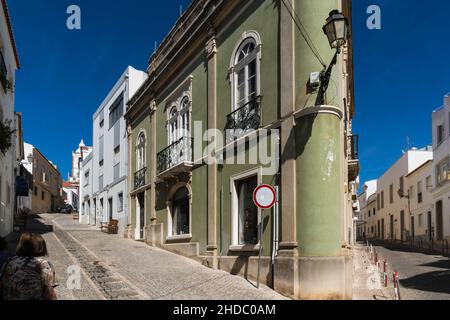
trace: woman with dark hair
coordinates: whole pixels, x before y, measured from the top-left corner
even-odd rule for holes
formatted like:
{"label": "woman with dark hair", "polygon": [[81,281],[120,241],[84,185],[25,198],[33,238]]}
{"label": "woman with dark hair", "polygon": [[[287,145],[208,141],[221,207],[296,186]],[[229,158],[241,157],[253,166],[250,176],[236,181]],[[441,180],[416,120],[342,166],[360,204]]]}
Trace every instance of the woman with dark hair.
{"label": "woman with dark hair", "polygon": [[54,269],[51,263],[44,258],[47,254],[47,249],[45,241],[41,235],[28,232],[21,235],[21,237],[18,245],[16,249],[17,256],[9,260],[4,268],[1,280],[1,287],[4,300],[56,300],[55,286],[57,286]]}

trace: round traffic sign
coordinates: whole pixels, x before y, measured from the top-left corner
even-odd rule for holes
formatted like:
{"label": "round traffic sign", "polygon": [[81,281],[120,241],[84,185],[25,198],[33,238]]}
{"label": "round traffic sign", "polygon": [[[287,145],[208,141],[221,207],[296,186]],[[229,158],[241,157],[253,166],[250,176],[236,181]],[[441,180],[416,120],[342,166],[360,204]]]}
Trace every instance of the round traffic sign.
{"label": "round traffic sign", "polygon": [[253,198],[255,205],[261,209],[269,209],[273,207],[275,205],[276,201],[276,191],[272,186],[268,185],[261,185],[254,191]]}

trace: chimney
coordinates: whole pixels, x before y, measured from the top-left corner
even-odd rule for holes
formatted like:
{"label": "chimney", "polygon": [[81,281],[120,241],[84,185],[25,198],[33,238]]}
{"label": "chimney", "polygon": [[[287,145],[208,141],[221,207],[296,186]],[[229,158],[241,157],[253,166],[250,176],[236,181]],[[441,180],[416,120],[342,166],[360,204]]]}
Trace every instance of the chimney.
{"label": "chimney", "polygon": [[450,93],[446,95],[444,99],[444,106],[450,106]]}

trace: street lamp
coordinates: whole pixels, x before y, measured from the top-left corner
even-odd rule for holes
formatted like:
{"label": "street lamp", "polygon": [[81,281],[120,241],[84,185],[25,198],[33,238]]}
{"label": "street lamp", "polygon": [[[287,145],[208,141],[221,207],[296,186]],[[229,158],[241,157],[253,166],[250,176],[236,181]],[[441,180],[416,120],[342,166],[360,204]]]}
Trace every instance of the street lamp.
{"label": "street lamp", "polygon": [[325,104],[325,94],[328,88],[331,76],[332,70],[334,66],[337,62],[337,57],[341,50],[342,46],[344,46],[347,40],[348,36],[348,19],[341,13],[337,10],[330,11],[330,13],[323,28],[323,30],[328,39],[331,48],[337,50],[329,66],[321,72],[320,77],[320,86],[316,104],[321,105]]}
{"label": "street lamp", "polygon": [[348,21],[346,17],[341,13],[337,9],[330,12],[329,18],[328,16],[325,26],[323,28],[324,33],[327,35],[331,48],[337,49],[339,52],[341,47],[345,44],[347,40],[348,26]]}

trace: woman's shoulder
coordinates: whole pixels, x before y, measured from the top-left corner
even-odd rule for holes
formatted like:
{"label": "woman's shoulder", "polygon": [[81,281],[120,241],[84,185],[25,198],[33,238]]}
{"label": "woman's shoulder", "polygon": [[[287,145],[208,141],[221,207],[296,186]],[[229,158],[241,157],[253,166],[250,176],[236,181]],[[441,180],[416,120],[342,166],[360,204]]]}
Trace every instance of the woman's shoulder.
{"label": "woman's shoulder", "polygon": [[11,265],[18,265],[33,264],[37,264],[38,262],[35,258],[29,257],[15,256],[13,256],[9,259],[8,264]]}
{"label": "woman's shoulder", "polygon": [[53,270],[53,264],[48,260],[44,258],[36,258],[36,259],[38,263],[44,271],[45,270]]}
{"label": "woman's shoulder", "polygon": [[5,267],[5,271],[10,273],[12,272],[13,273],[19,270],[34,270],[39,268],[39,263],[36,259],[31,257],[26,257],[14,256],[8,260]]}

